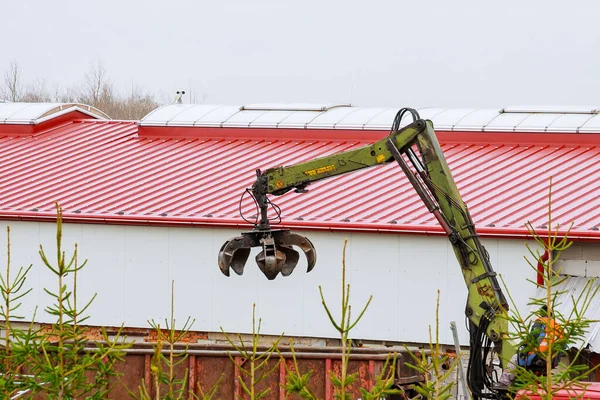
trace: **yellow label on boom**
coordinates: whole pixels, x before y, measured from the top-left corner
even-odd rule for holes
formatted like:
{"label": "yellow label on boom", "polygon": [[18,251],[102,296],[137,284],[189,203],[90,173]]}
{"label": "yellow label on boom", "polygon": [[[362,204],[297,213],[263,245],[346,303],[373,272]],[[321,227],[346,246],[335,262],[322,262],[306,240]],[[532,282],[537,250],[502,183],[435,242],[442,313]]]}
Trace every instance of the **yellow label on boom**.
{"label": "yellow label on boom", "polygon": [[304,171],[304,174],[309,176],[313,176],[319,174],[332,171],[335,170],[335,166],[333,165],[330,165],[326,166],[310,170]]}

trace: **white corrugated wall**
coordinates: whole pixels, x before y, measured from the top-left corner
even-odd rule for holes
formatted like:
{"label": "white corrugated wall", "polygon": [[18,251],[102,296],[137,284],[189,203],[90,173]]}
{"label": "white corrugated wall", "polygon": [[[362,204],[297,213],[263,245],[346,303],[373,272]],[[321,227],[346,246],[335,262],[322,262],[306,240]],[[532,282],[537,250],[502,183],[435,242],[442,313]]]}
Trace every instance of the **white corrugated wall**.
{"label": "white corrugated wall", "polygon": [[[79,298],[82,302],[96,292],[98,296],[89,311],[89,325],[146,327],[149,319],[163,320],[168,317],[171,280],[175,280],[175,305],[177,321],[181,323],[189,316],[196,319],[193,330],[246,332],[251,329],[251,312],[253,302],[263,322],[262,333],[317,337],[337,337],[322,308],[318,288],[320,284],[335,315],[339,315],[341,286],[341,262],[344,239],[348,239],[347,256],[347,276],[352,288],[353,316],[357,314],[372,293],[373,299],[370,308],[352,336],[363,339],[420,342],[428,342],[428,325],[434,323],[436,291],[441,290],[440,340],[451,344],[450,321],[456,321],[464,344],[468,343],[464,323],[466,288],[451,246],[444,237],[365,233],[300,232],[309,236],[317,249],[318,261],[314,271],[308,275],[303,261],[292,275],[268,281],[257,268],[251,255],[244,275],[227,278],[217,268],[217,253],[225,239],[240,234],[239,230],[203,228],[180,228],[78,224],[64,224],[64,248],[71,251],[75,242],[79,245],[80,261],[88,258],[88,264],[79,276]],[[27,285],[34,289],[24,300],[21,314],[30,318],[37,304],[39,322],[53,321],[42,310],[51,300],[42,288],[55,290],[56,282],[49,271],[43,267],[37,250],[42,243],[50,259],[55,259],[55,224],[49,223],[3,221],[0,252],[5,261],[5,226],[11,226],[13,275],[17,266],[33,264]],[[527,252],[523,240],[483,239],[495,269],[504,276],[516,301],[523,307],[536,288],[525,280],[536,278],[522,257]]]}

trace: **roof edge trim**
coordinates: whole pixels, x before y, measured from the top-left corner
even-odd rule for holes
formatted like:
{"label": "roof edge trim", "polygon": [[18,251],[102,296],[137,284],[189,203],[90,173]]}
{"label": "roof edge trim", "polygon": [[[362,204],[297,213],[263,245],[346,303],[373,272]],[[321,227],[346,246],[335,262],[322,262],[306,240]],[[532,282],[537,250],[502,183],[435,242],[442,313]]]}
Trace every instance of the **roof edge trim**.
{"label": "roof edge trim", "polygon": [[[249,229],[250,225],[239,219],[227,218],[198,218],[146,216],[108,215],[104,214],[84,215],[63,211],[63,221],[70,223],[85,223],[94,224],[146,226],[177,226],[227,228],[236,228]],[[396,234],[413,234],[439,236],[446,235],[440,227],[435,227],[419,225],[395,224],[366,224],[346,222],[296,221],[287,221],[278,225],[277,228],[294,229],[359,232],[370,232]],[[0,215],[0,220],[36,221],[41,222],[56,222],[56,216],[55,212],[2,211]],[[488,237],[519,238],[534,239],[527,228],[507,228],[482,226],[476,228],[478,234]],[[558,232],[559,236],[569,234],[568,238],[572,240],[592,241],[596,242],[600,241],[600,231],[568,231],[563,229]]]}

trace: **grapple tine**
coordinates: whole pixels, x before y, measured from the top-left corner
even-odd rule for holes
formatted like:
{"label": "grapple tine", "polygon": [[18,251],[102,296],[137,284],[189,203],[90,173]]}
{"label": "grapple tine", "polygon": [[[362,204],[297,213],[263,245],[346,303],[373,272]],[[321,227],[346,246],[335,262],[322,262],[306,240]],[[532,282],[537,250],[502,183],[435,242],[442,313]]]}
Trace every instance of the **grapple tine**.
{"label": "grapple tine", "polygon": [[247,261],[251,251],[251,249],[247,247],[241,247],[235,251],[232,258],[230,262],[230,266],[234,271],[237,275],[242,275]]}
{"label": "grapple tine", "polygon": [[286,257],[285,253],[278,250],[273,237],[269,236],[261,239],[263,250],[256,257],[256,261],[260,269],[269,280],[274,280],[281,270],[281,266],[285,263]]}
{"label": "grapple tine", "polygon": [[284,245],[278,245],[277,248],[280,251],[285,254],[286,258],[284,262],[281,265],[281,274],[284,276],[289,276],[293,271],[299,260],[299,253],[292,248]]}
{"label": "grapple tine", "polygon": [[224,275],[230,277],[230,268],[234,270],[238,275],[242,275],[246,261],[250,253],[250,248],[246,243],[245,236],[239,236],[230,239],[224,243],[219,252],[218,259],[219,268]]}
{"label": "grapple tine", "polygon": [[294,233],[288,231],[284,231],[284,234],[277,240],[277,244],[282,246],[291,247],[292,245],[300,248],[304,253],[306,257],[307,261],[307,272],[310,272],[314,267],[316,263],[316,251],[314,246],[310,240],[305,236]]}
{"label": "grapple tine", "polygon": [[219,268],[224,275],[229,277],[230,276],[229,267],[229,261],[231,257],[224,253],[224,250],[227,248],[230,241],[226,241],[222,246],[219,251],[218,256],[218,264]]}

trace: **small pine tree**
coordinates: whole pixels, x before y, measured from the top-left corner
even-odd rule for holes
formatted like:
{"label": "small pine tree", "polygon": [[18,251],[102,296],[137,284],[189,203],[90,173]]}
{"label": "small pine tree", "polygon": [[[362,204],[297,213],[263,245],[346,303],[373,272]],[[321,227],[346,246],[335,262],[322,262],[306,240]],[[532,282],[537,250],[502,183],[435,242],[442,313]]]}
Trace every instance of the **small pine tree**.
{"label": "small pine tree", "polygon": [[[255,311],[256,305],[253,303],[252,320],[252,343],[250,348],[245,344],[241,335],[238,335],[239,342],[234,341],[221,327],[221,330],[229,344],[247,361],[248,366],[237,365],[242,374],[236,378],[240,384],[243,391],[248,397],[249,400],[256,400],[267,397],[271,390],[270,387],[260,391],[257,386],[278,369],[279,364],[275,363],[273,366],[269,366],[269,362],[276,351],[283,334],[281,334],[269,348],[263,352],[259,352],[258,349],[262,319],[256,320]],[[234,356],[229,352],[227,353],[234,364],[238,364]],[[248,378],[248,383],[244,380],[244,376]],[[245,397],[239,396],[240,400]]]}
{"label": "small pine tree", "polygon": [[3,345],[0,349],[0,393],[3,398],[11,398],[19,393],[25,393],[29,392],[31,377],[23,373],[29,353],[28,346],[37,336],[30,324],[30,329],[24,330],[13,327],[13,321],[23,320],[23,316],[15,314],[21,305],[21,301],[32,289],[25,289],[27,275],[32,266],[26,268],[20,267],[15,275],[11,277],[11,254],[10,227],[7,227],[7,258],[5,274],[0,276],[0,291],[2,295],[2,304],[0,304],[0,313],[2,317],[2,329],[4,330]]}
{"label": "small pine tree", "polygon": [[[170,320],[165,319],[165,329],[161,328],[161,325],[154,320],[148,321],[149,324],[156,333],[157,337],[154,346],[154,352],[151,362],[151,368],[152,382],[146,382],[142,379],[141,384],[138,388],[138,394],[128,390],[130,397],[140,400],[150,400],[154,399],[175,400],[183,399],[186,393],[189,376],[189,368],[185,368],[184,377],[178,378],[175,372],[175,368],[186,361],[189,356],[187,344],[183,350],[175,349],[175,347],[189,332],[195,321],[188,317],[180,329],[176,329],[174,295],[174,281],[171,281],[171,299]],[[210,399],[216,389],[216,384],[205,397]],[[149,389],[149,385],[153,385],[153,390]]]}
{"label": "small pine tree", "polygon": [[[416,385],[415,390],[419,395],[427,399],[442,400],[446,400],[452,397],[452,389],[454,385],[453,381],[449,379],[453,374],[459,361],[460,354],[458,354],[456,359],[450,363],[448,354],[443,354],[439,342],[439,303],[440,291],[438,290],[437,294],[435,328],[435,339],[429,326],[429,352],[423,351],[417,353],[405,346],[405,348],[412,358],[413,362],[405,362],[409,367],[418,372],[420,376],[424,377],[424,381],[420,382]],[[441,367],[446,364],[450,364],[447,370]]]}
{"label": "small pine tree", "polygon": [[[347,240],[344,240],[342,263],[342,280],[341,315],[339,323],[335,320],[325,300],[321,285],[319,290],[323,307],[331,323],[339,334],[342,346],[341,355],[341,372],[339,377],[332,373],[330,379],[335,390],[334,397],[338,400],[347,400],[351,398],[350,389],[351,385],[356,382],[358,377],[357,373],[348,374],[348,365],[353,344],[349,334],[362,318],[372,300],[372,295],[362,310],[354,321],[351,320],[350,289],[350,284],[346,284],[346,254]],[[395,382],[396,354],[390,354],[387,359],[380,374],[375,377],[374,385],[368,390],[362,386],[359,390],[363,400],[372,400],[384,398],[389,395],[401,394],[401,390],[394,388]],[[287,393],[295,394],[306,400],[313,400],[317,399],[310,387],[309,382],[312,372],[310,371],[303,375],[300,371],[293,347],[293,341],[289,341],[292,350],[293,368],[288,367],[284,362],[287,371],[286,382],[283,386]],[[281,356],[282,363],[285,360]]]}
{"label": "small pine tree", "polygon": [[[57,218],[56,241],[56,264],[51,263],[41,245],[39,253],[44,265],[57,277],[57,287],[55,291],[44,289],[54,300],[54,304],[47,307],[45,311],[56,318],[56,322],[52,324],[49,331],[41,333],[36,341],[29,343],[27,365],[35,379],[32,387],[33,391],[43,393],[46,398],[59,400],[79,398],[98,399],[106,398],[111,389],[110,378],[117,375],[114,367],[116,363],[123,360],[124,350],[128,345],[124,343],[120,330],[112,340],[105,329],[101,330],[102,340],[95,342],[92,349],[88,340],[88,329],[81,324],[90,317],[84,314],[95,298],[95,294],[82,308],[78,307],[77,274],[86,264],[86,260],[79,266],[77,244],[71,257],[67,258],[62,248],[62,209],[56,204]],[[72,278],[72,284],[68,285],[67,278],[70,273]]]}
{"label": "small pine tree", "polygon": [[[567,356],[569,348],[579,346],[583,341],[593,321],[585,317],[586,312],[599,289],[590,278],[579,295],[569,295],[559,287],[568,278],[559,274],[553,266],[561,252],[569,248],[572,244],[568,237],[571,227],[563,234],[559,234],[560,224],[553,225],[552,216],[552,179],[550,179],[547,231],[543,233],[534,228],[531,222],[526,223],[528,230],[538,246],[534,249],[527,245],[530,254],[524,258],[535,273],[542,275],[541,295],[530,299],[531,312],[521,315],[507,289],[513,307],[508,319],[512,329],[511,338],[518,344],[521,357],[532,357],[535,365],[526,367],[522,366],[509,366],[516,378],[510,389],[513,393],[520,390],[525,398],[528,392],[538,394],[544,399],[551,399],[558,391],[565,390],[575,393],[586,387],[582,381],[593,369],[577,362],[582,350],[577,351],[568,364],[561,362]],[[569,296],[573,306],[567,314],[560,313],[560,299],[565,296]],[[527,279],[532,285],[540,286],[537,282]],[[546,334],[541,345],[540,333]],[[555,321],[553,325],[548,319]]]}

